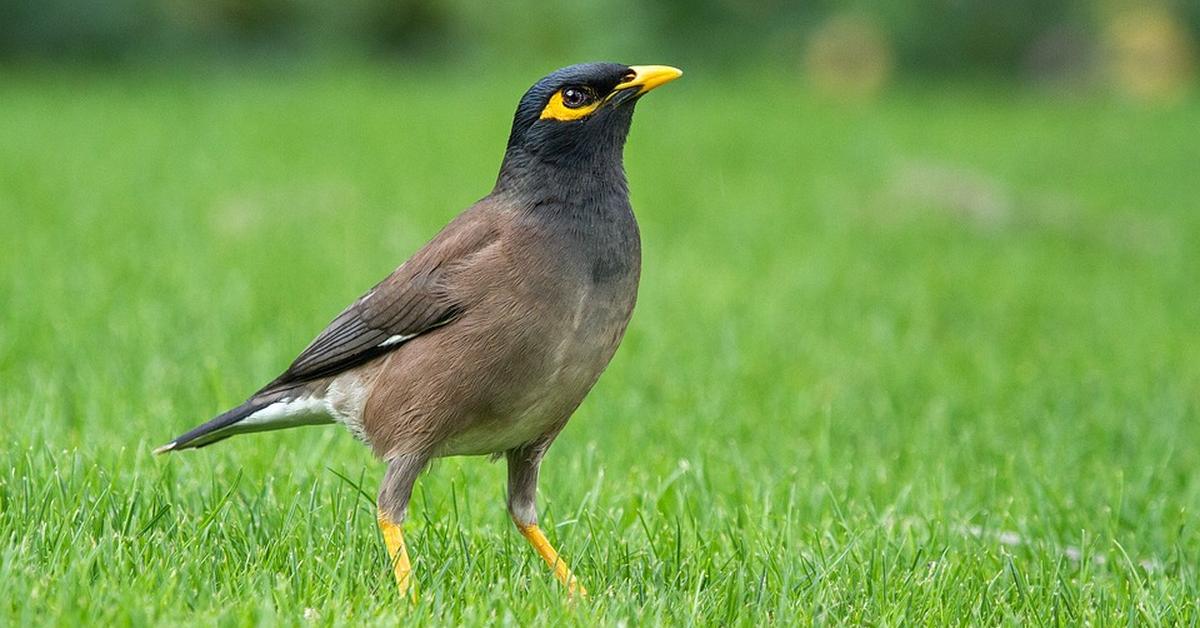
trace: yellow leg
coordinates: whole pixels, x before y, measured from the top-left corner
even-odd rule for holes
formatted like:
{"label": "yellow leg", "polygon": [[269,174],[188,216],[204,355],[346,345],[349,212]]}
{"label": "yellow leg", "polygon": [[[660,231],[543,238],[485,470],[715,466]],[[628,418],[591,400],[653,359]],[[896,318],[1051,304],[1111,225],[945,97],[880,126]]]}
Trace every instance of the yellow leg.
{"label": "yellow leg", "polygon": [[[401,597],[408,597],[412,581],[412,569],[406,546],[400,526],[394,523],[390,519],[383,511],[379,511],[377,515],[378,524],[382,533],[387,549],[393,565],[393,570],[398,589]],[[412,596],[415,601],[415,589]]]}
{"label": "yellow leg", "polygon": [[554,572],[557,579],[567,588],[569,595],[573,595],[577,593],[582,597],[587,595],[587,591],[577,580],[569,568],[546,538],[544,534],[536,524],[524,525],[517,523],[517,527],[521,533],[529,542]]}

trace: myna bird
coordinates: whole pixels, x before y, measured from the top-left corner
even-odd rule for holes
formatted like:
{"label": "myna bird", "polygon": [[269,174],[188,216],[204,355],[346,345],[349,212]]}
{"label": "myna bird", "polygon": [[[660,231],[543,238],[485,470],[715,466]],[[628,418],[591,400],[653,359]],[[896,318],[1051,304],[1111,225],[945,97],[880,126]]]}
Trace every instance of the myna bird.
{"label": "myna bird", "polygon": [[388,464],[378,495],[378,519],[402,596],[410,590],[411,566],[401,529],[415,479],[432,458],[455,455],[503,455],[507,461],[507,506],[515,524],[570,592],[586,593],[537,525],[535,500],[539,466],[545,452],[608,364],[624,334],[636,300],[640,269],[640,237],[629,199],[622,154],[636,103],[643,94],[683,74],[673,67],[591,63],[562,68],[537,82],[520,100],[494,190],[458,216],[404,264],[338,315],[281,375],[242,403],[157,449],[158,453],[206,446],[237,434],[335,422],[346,426]]}

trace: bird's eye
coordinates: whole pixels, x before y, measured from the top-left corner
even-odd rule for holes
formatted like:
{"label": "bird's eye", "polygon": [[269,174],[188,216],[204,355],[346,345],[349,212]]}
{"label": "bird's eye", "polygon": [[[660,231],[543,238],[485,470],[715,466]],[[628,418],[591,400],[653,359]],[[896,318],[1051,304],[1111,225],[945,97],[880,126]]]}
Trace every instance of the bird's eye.
{"label": "bird's eye", "polygon": [[569,87],[562,91],[562,102],[568,108],[575,109],[591,103],[593,98],[590,92],[584,88]]}

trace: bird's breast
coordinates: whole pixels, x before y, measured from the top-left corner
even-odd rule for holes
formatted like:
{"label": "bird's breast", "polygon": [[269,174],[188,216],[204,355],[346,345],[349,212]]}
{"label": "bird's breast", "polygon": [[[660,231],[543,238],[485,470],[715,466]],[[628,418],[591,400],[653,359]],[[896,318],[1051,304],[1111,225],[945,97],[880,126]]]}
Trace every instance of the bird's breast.
{"label": "bird's breast", "polygon": [[[487,400],[488,411],[464,423],[458,431],[441,445],[438,455],[482,454],[499,452],[526,444],[560,429],[594,384],[613,356],[630,319],[637,292],[636,256],[621,273],[610,273],[600,281],[594,281],[587,265],[558,263],[543,266],[540,288],[531,292],[537,296],[537,306],[524,311],[509,329],[523,329],[522,339],[510,348],[510,359],[499,364],[502,371],[494,374],[494,396]],[[529,304],[525,297],[513,300]]]}

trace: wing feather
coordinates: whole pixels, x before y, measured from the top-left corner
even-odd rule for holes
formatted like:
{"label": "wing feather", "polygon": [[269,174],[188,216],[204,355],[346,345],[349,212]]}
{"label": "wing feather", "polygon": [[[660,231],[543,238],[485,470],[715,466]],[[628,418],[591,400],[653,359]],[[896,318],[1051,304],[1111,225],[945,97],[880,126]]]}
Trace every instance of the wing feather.
{"label": "wing feather", "polygon": [[497,233],[487,213],[475,210],[478,205],[454,220],[428,244],[387,278],[344,310],[302,351],[285,372],[262,391],[277,389],[342,372],[392,350],[418,335],[451,323],[467,306],[453,286],[453,274],[455,269],[469,264],[471,257],[496,239]]}

